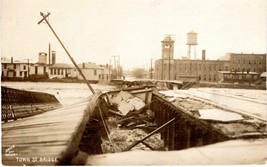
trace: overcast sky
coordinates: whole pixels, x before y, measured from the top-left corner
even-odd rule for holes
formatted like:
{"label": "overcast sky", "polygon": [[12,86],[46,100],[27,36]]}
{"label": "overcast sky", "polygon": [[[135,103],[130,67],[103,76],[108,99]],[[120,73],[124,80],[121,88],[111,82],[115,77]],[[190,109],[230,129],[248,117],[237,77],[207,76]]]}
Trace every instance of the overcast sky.
{"label": "overcast sky", "polygon": [[98,64],[106,64],[113,60],[112,56],[120,55],[121,63],[124,69],[130,69],[136,67],[144,67],[149,68],[150,64],[150,59],[156,60],[161,58],[161,42],[166,34],[173,34],[175,39],[174,58],[176,59],[187,55],[186,34],[191,31],[198,33],[198,39],[197,54],[199,59],[201,56],[201,50],[205,48],[208,59],[216,59],[224,55],[228,52],[259,53],[266,53],[266,0],[2,0],[1,9],[2,12],[1,57],[13,58],[22,60],[30,58],[32,62],[38,62],[38,52],[48,52],[48,44],[50,41],[52,49],[57,52],[57,63],[71,63],[63,49],[52,33],[47,24],[37,24],[41,19],[40,12],[50,12],[49,21],[52,26],[62,40],[74,59],[79,63],[84,62],[94,62]]}

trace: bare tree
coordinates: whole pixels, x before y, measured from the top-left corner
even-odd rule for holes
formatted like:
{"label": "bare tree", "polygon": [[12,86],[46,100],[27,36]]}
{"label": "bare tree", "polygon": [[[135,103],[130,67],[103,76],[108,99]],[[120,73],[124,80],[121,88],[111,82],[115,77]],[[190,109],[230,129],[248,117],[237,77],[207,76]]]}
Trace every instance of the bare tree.
{"label": "bare tree", "polygon": [[141,68],[137,68],[132,71],[132,76],[136,78],[143,78],[145,74],[146,70],[145,72],[145,69]]}

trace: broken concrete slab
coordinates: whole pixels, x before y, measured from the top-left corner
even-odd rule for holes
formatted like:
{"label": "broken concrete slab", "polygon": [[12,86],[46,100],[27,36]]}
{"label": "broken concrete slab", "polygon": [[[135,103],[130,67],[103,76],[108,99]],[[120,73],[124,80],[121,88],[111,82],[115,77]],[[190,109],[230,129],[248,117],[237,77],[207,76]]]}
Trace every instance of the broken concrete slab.
{"label": "broken concrete slab", "polygon": [[123,114],[121,115],[125,115],[123,116],[127,115],[130,111],[134,110],[135,107],[130,103],[124,102],[126,101],[121,101],[118,106],[118,110]]}
{"label": "broken concrete slab", "polygon": [[200,117],[198,118],[205,120],[213,120],[226,122],[233,121],[243,120],[244,119],[242,115],[236,113],[230,112],[225,111],[220,109],[214,108],[210,108],[212,109],[200,109],[198,110],[200,115]]}
{"label": "broken concrete slab", "polygon": [[140,99],[136,97],[133,98],[129,99],[128,98],[127,102],[132,105],[133,105],[135,110],[138,110],[145,106],[145,103]]}

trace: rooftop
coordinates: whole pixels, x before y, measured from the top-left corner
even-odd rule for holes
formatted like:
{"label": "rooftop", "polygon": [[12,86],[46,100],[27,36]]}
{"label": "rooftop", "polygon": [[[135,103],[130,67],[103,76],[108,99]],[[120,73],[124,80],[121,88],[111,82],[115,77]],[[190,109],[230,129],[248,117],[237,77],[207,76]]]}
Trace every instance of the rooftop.
{"label": "rooftop", "polygon": [[57,63],[49,66],[51,67],[49,68],[74,68],[74,66],[70,64],[62,63]]}

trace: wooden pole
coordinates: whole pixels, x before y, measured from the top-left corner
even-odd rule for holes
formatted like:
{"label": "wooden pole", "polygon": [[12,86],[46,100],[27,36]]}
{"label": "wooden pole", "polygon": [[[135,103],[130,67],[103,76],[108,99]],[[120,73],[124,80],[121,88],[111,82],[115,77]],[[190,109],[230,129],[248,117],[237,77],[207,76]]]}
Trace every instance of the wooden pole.
{"label": "wooden pole", "polygon": [[128,151],[132,148],[138,144],[142,142],[156,133],[169,124],[175,120],[175,118],[174,118],[170,120],[158,128],[153,131],[143,138],[137,141],[136,141],[124,150],[124,151]]}
{"label": "wooden pole", "polygon": [[95,92],[88,81],[87,80],[86,78],[79,67],[78,66],[74,60],[71,56],[69,52],[68,52],[66,48],[61,41],[55,32],[50,24],[46,18],[51,14],[49,13],[46,15],[41,12],[40,13],[43,18],[44,19],[42,19],[37,23],[39,24],[43,21],[45,21],[46,22],[53,33],[58,40],[61,45],[67,54],[74,65],[81,75],[82,77],[85,81],[87,85],[93,94],[95,94]]}

